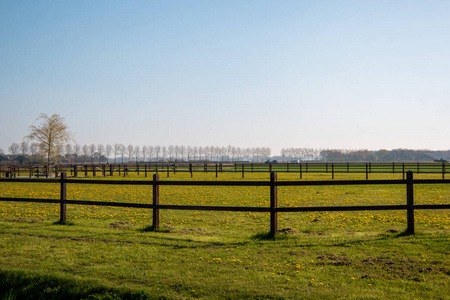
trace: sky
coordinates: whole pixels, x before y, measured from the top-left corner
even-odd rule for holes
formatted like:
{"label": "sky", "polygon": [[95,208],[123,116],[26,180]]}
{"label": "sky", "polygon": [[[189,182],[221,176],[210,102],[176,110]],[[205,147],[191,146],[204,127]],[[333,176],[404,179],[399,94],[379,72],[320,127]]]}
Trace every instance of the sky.
{"label": "sky", "polygon": [[62,115],[78,144],[170,145],[260,147],[270,147],[274,156],[283,148],[295,147],[374,150],[400,148],[442,150],[450,150],[450,1],[331,1],[229,1],[149,1],[45,1],[0,0],[0,147],[5,152],[14,141],[20,143],[41,113]]}

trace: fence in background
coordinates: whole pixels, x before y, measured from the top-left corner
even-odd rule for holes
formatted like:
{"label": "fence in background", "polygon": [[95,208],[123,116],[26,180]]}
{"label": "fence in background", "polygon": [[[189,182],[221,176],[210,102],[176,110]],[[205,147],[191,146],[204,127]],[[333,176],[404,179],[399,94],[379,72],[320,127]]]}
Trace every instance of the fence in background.
{"label": "fence in background", "polygon": [[272,163],[268,164],[260,163],[170,163],[112,164],[69,164],[53,165],[49,167],[45,165],[14,165],[0,166],[0,177],[14,178],[19,177],[57,177],[62,172],[66,172],[71,176],[75,177],[100,176],[125,176],[131,173],[147,176],[154,173],[166,173],[168,178],[172,173],[189,172],[192,178],[194,173],[198,172],[209,173],[215,173],[217,178],[219,173],[228,172],[240,172],[244,178],[246,173],[270,172],[287,173],[298,173],[301,180],[304,173],[330,173],[333,180],[336,173],[365,173],[367,180],[370,174],[375,173],[383,173],[402,174],[404,180],[406,172],[411,171],[415,173],[432,174],[442,174],[442,179],[445,179],[445,175],[450,173],[450,163],[441,162],[408,162],[374,163],[370,162],[364,163],[339,163],[305,162],[303,163]]}
{"label": "fence in background", "polygon": [[[450,204],[426,204],[418,205],[414,204],[414,185],[421,184],[450,184],[450,179],[413,179],[413,172],[408,171],[406,179],[398,180],[346,180],[324,181],[278,181],[276,172],[271,171],[270,176],[270,181],[161,181],[158,174],[153,174],[153,180],[104,180],[86,179],[80,180],[68,179],[65,172],[61,173],[60,179],[48,179],[0,178],[0,182],[25,183],[29,182],[40,183],[60,183],[60,199],[12,198],[0,197],[0,201],[51,203],[60,204],[60,222],[66,222],[67,215],[66,210],[68,205],[88,205],[139,208],[153,209],[153,228],[158,229],[160,220],[159,213],[160,209],[183,210],[216,211],[237,211],[270,213],[270,233],[273,237],[277,232],[277,214],[284,212],[342,211],[400,210],[405,210],[407,217],[407,227],[406,231],[409,235],[414,233],[414,210],[421,209],[450,209]],[[335,185],[404,185],[406,189],[406,204],[400,205],[342,206],[291,207],[278,207],[277,187],[296,186],[314,186]],[[219,206],[166,205],[160,203],[160,186],[247,186],[270,187],[270,207]],[[135,185],[153,185],[152,204],[74,200],[67,199],[67,184]]]}

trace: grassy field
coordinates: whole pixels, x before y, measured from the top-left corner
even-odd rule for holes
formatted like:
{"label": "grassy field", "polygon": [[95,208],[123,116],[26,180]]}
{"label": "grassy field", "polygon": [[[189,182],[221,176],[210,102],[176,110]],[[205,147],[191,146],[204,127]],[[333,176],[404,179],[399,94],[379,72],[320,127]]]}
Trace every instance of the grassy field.
{"label": "grassy field", "polygon": [[[406,211],[279,213],[279,233],[275,239],[268,239],[269,213],[161,210],[161,230],[151,231],[152,211],[143,209],[84,206],[68,206],[68,224],[58,224],[59,205],[50,204],[0,202],[0,295],[5,299],[189,299],[193,298],[218,299],[254,298],[267,299],[334,299],[338,298],[369,299],[391,298],[402,299],[448,299],[450,287],[450,211],[416,211],[416,235],[406,236]],[[278,187],[279,206],[406,204],[405,186],[396,186],[382,186]],[[269,206],[269,187],[191,187],[161,186],[160,204]],[[67,199],[152,203],[152,186],[73,185],[68,184]],[[59,198],[59,184],[15,183],[0,182],[0,197]],[[415,204],[450,204],[450,189],[448,185],[415,185]],[[192,179],[188,173],[180,173],[160,180],[267,180],[269,174],[249,173],[242,179],[239,173],[223,173],[216,179],[214,173],[196,173]],[[306,174],[303,180],[330,180],[330,174]],[[401,174],[371,174],[370,179],[401,179]],[[365,179],[365,174],[336,174],[335,179]],[[298,180],[298,174],[279,174],[278,180]],[[415,178],[441,178],[437,175],[415,174]],[[144,179],[133,174],[126,179]]]}

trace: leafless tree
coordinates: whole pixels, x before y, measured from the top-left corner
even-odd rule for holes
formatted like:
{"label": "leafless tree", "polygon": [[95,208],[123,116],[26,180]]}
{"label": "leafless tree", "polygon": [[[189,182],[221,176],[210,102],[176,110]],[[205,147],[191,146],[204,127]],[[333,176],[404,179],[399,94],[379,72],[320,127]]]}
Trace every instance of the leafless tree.
{"label": "leafless tree", "polygon": [[127,150],[125,146],[126,145],[120,144],[119,149],[119,153],[121,154],[122,158],[122,163],[124,163],[124,156],[127,152]]}
{"label": "leafless tree", "polygon": [[92,143],[89,147],[89,151],[91,156],[91,162],[93,162],[96,148],[97,147],[93,144]]}
{"label": "leafless tree", "polygon": [[29,149],[29,145],[28,142],[23,141],[20,145],[21,154],[24,156],[28,154]]}
{"label": "leafless tree", "polygon": [[20,150],[20,146],[19,144],[14,142],[15,143],[13,143],[8,147],[8,151],[14,156],[18,154]]}
{"label": "leafless tree", "polygon": [[106,152],[106,156],[107,162],[109,158],[111,153],[112,153],[113,147],[109,144],[107,144],[106,147],[105,154]]}
{"label": "leafless tree", "polygon": [[29,135],[24,138],[27,140],[34,140],[38,142],[41,149],[46,154],[47,158],[47,166],[49,166],[51,158],[55,157],[59,154],[57,145],[67,142],[73,139],[71,134],[68,130],[67,126],[64,122],[64,118],[58,115],[59,114],[54,114],[50,117],[45,114],[41,114],[36,120],[41,122],[41,124],[37,126],[31,125],[29,129],[30,131]]}
{"label": "leafless tree", "polygon": [[159,161],[159,157],[161,154],[162,149],[161,146],[156,145],[154,151],[156,152],[154,152],[156,156],[156,160],[157,162]]}
{"label": "leafless tree", "polygon": [[126,153],[128,154],[129,161],[128,159],[129,163],[131,161],[131,157],[133,154],[134,149],[133,145],[129,144],[126,149]]}
{"label": "leafless tree", "polygon": [[71,160],[71,156],[73,149],[72,145],[69,143],[68,142],[65,146],[65,152],[67,156],[67,157],[69,164]]}
{"label": "leafless tree", "polygon": [[196,157],[199,153],[199,148],[196,146],[195,145],[192,149],[192,155],[194,156],[194,160],[196,160]]}
{"label": "leafless tree", "polygon": [[97,150],[99,157],[100,161],[102,157],[105,152],[105,146],[103,144],[99,144],[98,146],[97,144]]}
{"label": "leafless tree", "polygon": [[117,143],[115,143],[113,147],[114,147],[114,163],[116,163],[116,159],[117,155],[121,153],[121,144]]}
{"label": "leafless tree", "polygon": [[79,144],[75,144],[74,148],[74,152],[76,160],[77,162],[78,160],[79,155],[81,152],[81,146]]}
{"label": "leafless tree", "polygon": [[145,162],[146,161],[146,157],[148,152],[148,147],[145,145],[144,145],[141,150],[142,156],[143,159],[141,159]]}
{"label": "leafless tree", "polygon": [[168,160],[174,159],[173,158],[174,151],[174,147],[173,145],[169,145],[167,148],[168,152],[168,157],[169,155]]}
{"label": "leafless tree", "polygon": [[153,155],[156,153],[156,148],[160,146],[155,146],[155,147],[150,145],[150,146],[147,147],[148,150],[149,160],[151,163]]}
{"label": "leafless tree", "polygon": [[162,155],[163,157],[163,161],[166,160],[168,153],[167,147],[163,146],[161,149]]}
{"label": "leafless tree", "polygon": [[88,156],[89,158],[90,152],[89,146],[85,144],[85,145],[82,146],[82,150],[84,158],[84,159],[85,164]]}
{"label": "leafless tree", "polygon": [[140,148],[139,146],[135,146],[133,150],[133,155],[134,153],[136,164],[138,161],[138,160],[140,152]]}

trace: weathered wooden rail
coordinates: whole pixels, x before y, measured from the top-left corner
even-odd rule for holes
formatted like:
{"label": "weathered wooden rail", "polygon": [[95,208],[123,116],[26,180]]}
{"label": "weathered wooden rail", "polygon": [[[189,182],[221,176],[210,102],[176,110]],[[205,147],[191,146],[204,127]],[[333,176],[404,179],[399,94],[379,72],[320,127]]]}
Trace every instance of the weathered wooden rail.
{"label": "weathered wooden rail", "polygon": [[[324,181],[277,181],[277,172],[271,172],[269,181],[161,181],[158,174],[153,174],[153,180],[122,180],[68,179],[65,172],[61,173],[60,179],[52,179],[0,178],[0,182],[12,182],[17,184],[30,182],[47,183],[60,183],[60,199],[12,198],[0,197],[0,201],[48,203],[60,204],[60,222],[66,222],[67,216],[66,209],[68,205],[88,205],[139,208],[153,209],[153,229],[159,228],[159,213],[160,209],[183,210],[216,211],[230,211],[261,212],[270,213],[270,233],[273,237],[277,232],[277,214],[284,212],[342,211],[400,210],[405,210],[407,214],[407,234],[414,234],[414,210],[427,209],[450,209],[450,204],[426,204],[418,205],[414,204],[414,185],[421,184],[450,184],[450,179],[413,179],[413,173],[408,170],[406,179],[392,180],[346,180]],[[296,186],[323,186],[325,185],[406,185],[406,203],[402,205],[322,206],[308,207],[278,207],[277,187]],[[159,186],[245,186],[270,187],[270,207],[217,206],[175,205],[168,205],[160,204],[159,197],[160,193]],[[112,185],[153,185],[152,204],[77,200],[68,200],[66,194],[68,184],[89,184]]]}

